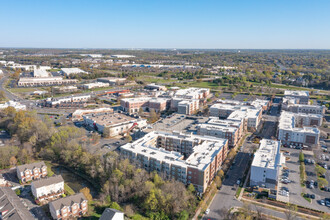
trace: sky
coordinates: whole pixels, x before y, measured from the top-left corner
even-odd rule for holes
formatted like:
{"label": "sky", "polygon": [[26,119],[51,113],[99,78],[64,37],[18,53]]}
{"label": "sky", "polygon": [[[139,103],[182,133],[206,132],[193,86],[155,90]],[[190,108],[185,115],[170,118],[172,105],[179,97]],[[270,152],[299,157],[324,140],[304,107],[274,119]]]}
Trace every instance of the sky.
{"label": "sky", "polygon": [[235,49],[330,49],[330,0],[186,0],[48,0],[2,0],[0,6],[0,47],[75,48],[175,48]]}

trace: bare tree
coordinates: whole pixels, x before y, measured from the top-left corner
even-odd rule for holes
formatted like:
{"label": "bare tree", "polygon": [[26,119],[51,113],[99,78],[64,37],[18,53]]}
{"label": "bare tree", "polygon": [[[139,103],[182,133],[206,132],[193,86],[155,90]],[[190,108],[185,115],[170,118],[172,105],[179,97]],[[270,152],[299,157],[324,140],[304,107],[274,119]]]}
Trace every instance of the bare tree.
{"label": "bare tree", "polygon": [[285,211],[284,212],[286,216],[286,219],[289,220],[293,220],[297,219],[297,206],[293,204],[288,204]]}

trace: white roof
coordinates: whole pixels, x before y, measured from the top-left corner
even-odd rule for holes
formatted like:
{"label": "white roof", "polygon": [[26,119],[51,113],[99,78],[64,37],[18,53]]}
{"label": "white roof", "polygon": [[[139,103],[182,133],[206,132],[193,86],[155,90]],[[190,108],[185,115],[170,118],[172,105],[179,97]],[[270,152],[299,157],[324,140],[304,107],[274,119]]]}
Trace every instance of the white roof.
{"label": "white roof", "polygon": [[307,91],[300,91],[286,90],[284,93],[285,96],[304,96],[309,97],[309,92]]}
{"label": "white roof", "polygon": [[73,74],[84,73],[88,74],[88,73],[78,68],[62,68],[61,70],[66,74],[68,75]]}
{"label": "white roof", "polygon": [[252,166],[272,169],[276,169],[277,167],[281,165],[281,157],[280,148],[281,142],[268,139],[261,139],[259,148],[254,155],[254,160],[253,158]]}

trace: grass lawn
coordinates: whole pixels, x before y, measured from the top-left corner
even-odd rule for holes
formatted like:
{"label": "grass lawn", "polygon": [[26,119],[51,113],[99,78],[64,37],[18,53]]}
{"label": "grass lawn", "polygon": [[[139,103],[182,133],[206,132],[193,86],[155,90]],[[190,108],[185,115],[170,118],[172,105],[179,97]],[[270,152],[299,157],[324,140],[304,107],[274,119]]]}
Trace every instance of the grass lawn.
{"label": "grass lawn", "polygon": [[41,90],[45,90],[41,87],[35,88],[29,87],[27,88],[12,88],[8,89],[10,92],[15,93],[23,93],[36,91]]}
{"label": "grass lawn", "polygon": [[238,198],[241,192],[242,188],[243,187],[238,187],[237,191],[236,192],[236,198]]}
{"label": "grass lawn", "polygon": [[307,194],[301,193],[301,196],[310,203],[311,203],[311,198],[309,198],[305,195]]}
{"label": "grass lawn", "polygon": [[75,193],[75,191],[71,188],[65,183],[64,182],[64,186],[65,194],[68,196],[76,194]]}
{"label": "grass lawn", "polygon": [[215,88],[224,87],[228,87],[226,86],[220,86],[216,83],[210,82],[192,82],[194,83],[190,83],[189,86],[197,87],[208,88]]}

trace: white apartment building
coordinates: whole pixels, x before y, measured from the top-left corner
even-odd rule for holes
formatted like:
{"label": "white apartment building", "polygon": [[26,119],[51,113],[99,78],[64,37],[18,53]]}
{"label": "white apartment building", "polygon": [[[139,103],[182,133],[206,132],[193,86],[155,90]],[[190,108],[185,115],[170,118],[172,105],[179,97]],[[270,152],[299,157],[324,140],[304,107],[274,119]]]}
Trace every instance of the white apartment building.
{"label": "white apartment building", "polygon": [[192,100],[183,100],[179,102],[178,103],[177,110],[179,114],[191,115],[195,113],[199,110],[199,100],[195,99],[190,99]]}
{"label": "white apartment building", "polygon": [[307,145],[311,146],[319,144],[320,133],[319,129],[315,127],[319,124],[322,118],[322,115],[297,114],[289,112],[282,111],[279,121],[278,132],[278,139],[285,145],[289,145],[300,146]]}
{"label": "white apartment building", "polygon": [[45,200],[51,200],[55,199],[64,194],[64,181],[61,175],[57,175],[55,176],[49,177],[44,179],[36,180],[38,181],[33,181],[31,185],[31,190],[34,197],[37,201],[41,202]]}
{"label": "white apartment building", "polygon": [[[217,172],[220,168],[228,152],[228,141],[225,139],[188,134],[181,134],[175,133],[171,134],[159,132],[151,132],[142,138],[132,143],[129,143],[120,147],[121,154],[124,158],[128,158],[132,161],[136,162],[143,168],[150,172],[155,171],[161,173],[164,177],[169,179],[173,178],[188,185],[193,184],[198,192],[203,193],[211,183]],[[187,155],[185,161],[182,152]]]}
{"label": "white apartment building", "polygon": [[261,139],[259,149],[255,152],[253,161],[251,166],[250,181],[250,186],[258,186],[270,188],[275,189],[278,179],[280,171],[282,167],[285,163],[285,158],[280,151],[280,147],[281,145],[280,141],[276,141],[268,139]]}
{"label": "white apartment building", "polygon": [[294,104],[286,104],[288,105],[282,104],[282,109],[285,110],[296,113],[316,114],[320,114],[324,115],[325,113],[326,108],[323,106],[316,105],[312,105]]}
{"label": "white apartment building", "polygon": [[210,93],[210,89],[206,88],[196,88],[192,87],[190,88],[177,90],[174,95],[174,97],[186,99],[198,99],[198,100],[203,98],[207,98]]}
{"label": "white apartment building", "polygon": [[286,90],[284,93],[285,98],[293,98],[298,99],[300,104],[308,104],[309,102],[309,92],[307,91],[298,91]]}

